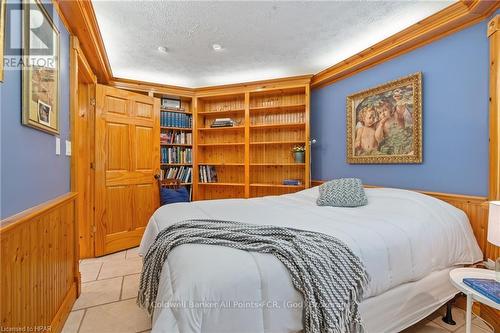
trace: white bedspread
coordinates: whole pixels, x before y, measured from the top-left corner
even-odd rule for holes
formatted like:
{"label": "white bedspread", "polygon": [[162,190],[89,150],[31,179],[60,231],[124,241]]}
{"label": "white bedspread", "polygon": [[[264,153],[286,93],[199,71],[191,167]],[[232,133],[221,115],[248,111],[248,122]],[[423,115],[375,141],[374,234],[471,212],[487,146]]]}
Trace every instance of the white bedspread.
{"label": "white bedspread", "polygon": [[[367,206],[355,208],[318,207],[315,203],[318,193],[317,187],[293,194],[260,198],[204,201],[174,204],[161,207],[152,216],[141,242],[140,253],[144,255],[160,230],[175,222],[192,218],[216,218],[258,224],[270,224],[320,232],[334,236],[342,240],[361,258],[372,280],[364,294],[365,299],[378,295],[401,284],[421,279],[433,272],[459,264],[469,264],[482,260],[482,254],[473,235],[471,227],[464,212],[442,201],[416,192],[384,188],[366,190],[369,202]],[[301,309],[296,307],[301,301],[301,296],[294,288],[285,267],[273,255],[247,252],[223,247],[193,244],[180,246],[173,250],[163,268],[157,302],[164,302],[155,311],[153,319],[153,332],[296,332],[302,328]]]}

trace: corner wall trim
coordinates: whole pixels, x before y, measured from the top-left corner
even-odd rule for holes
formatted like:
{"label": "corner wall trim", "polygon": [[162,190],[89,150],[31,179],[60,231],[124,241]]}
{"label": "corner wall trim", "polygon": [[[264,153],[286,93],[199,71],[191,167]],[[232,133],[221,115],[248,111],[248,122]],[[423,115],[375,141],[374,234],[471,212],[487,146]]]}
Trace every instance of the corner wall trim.
{"label": "corner wall trim", "polygon": [[496,15],[488,24],[488,32],[490,50],[489,55],[490,79],[489,84],[489,200],[500,200],[500,91],[500,31],[500,15]]}

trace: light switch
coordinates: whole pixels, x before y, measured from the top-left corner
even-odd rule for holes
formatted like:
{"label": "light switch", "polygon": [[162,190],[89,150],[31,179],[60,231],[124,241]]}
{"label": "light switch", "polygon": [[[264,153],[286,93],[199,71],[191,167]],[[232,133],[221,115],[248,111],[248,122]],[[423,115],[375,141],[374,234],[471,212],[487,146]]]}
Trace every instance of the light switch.
{"label": "light switch", "polygon": [[65,152],[66,156],[71,156],[72,152],[71,151],[71,141],[66,140],[65,143]]}
{"label": "light switch", "polygon": [[60,155],[60,146],[61,146],[60,142],[60,138],[58,137],[56,137],[56,155]]}

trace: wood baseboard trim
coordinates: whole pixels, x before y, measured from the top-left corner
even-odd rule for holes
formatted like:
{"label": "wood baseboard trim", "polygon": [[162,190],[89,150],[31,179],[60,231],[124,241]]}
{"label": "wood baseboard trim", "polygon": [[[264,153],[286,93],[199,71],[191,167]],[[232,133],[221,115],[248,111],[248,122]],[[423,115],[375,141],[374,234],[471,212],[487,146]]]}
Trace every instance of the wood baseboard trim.
{"label": "wood baseboard trim", "polygon": [[56,333],[61,332],[75,302],[77,297],[77,286],[75,282],[67,293],[59,309],[53,319],[51,323],[51,331]]}

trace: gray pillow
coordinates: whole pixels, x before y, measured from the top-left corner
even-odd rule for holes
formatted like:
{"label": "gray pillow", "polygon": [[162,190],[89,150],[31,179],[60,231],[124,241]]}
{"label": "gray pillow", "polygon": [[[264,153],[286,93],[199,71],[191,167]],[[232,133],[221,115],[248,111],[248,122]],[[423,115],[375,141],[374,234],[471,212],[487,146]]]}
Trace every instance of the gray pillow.
{"label": "gray pillow", "polygon": [[357,178],[342,178],[329,181],[319,186],[319,191],[320,195],[317,201],[317,206],[351,207],[355,207],[367,205],[368,201],[361,180]]}

